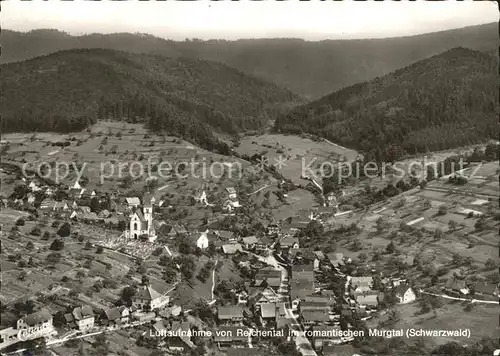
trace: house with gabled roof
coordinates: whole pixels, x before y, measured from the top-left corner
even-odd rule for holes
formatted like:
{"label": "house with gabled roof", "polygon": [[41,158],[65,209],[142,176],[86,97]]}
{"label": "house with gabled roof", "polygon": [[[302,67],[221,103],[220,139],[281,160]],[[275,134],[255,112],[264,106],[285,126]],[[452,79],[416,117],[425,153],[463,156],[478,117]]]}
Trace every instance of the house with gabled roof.
{"label": "house with gabled roof", "polygon": [[3,349],[9,346],[17,343],[20,342],[18,335],[19,335],[19,331],[13,327],[9,327],[0,330],[0,349]]}
{"label": "house with gabled roof", "polygon": [[301,300],[302,300],[307,296],[312,294],[315,292],[314,283],[314,278],[313,271],[308,271],[303,273],[294,275],[290,280],[290,293],[292,301],[292,307],[297,307]]}
{"label": "house with gabled roof", "polygon": [[34,204],[36,200],[36,196],[32,193],[28,193],[27,196],[27,203],[30,204]]}
{"label": "house with gabled roof", "polygon": [[447,293],[456,294],[461,294],[466,295],[470,292],[464,280],[459,279],[454,276],[453,276],[448,279],[448,280],[444,288]]}
{"label": "house with gabled roof", "polygon": [[189,238],[197,247],[201,249],[205,249],[209,247],[208,229],[206,230],[201,232],[190,234]]}
{"label": "house with gabled roof", "polygon": [[251,236],[243,237],[242,240],[243,245],[248,249],[252,248],[259,242],[258,238],[254,235]]}
{"label": "house with gabled roof", "polygon": [[222,240],[228,242],[235,242],[236,240],[235,234],[231,231],[225,230],[217,230],[213,232]]}
{"label": "house with gabled roof", "polygon": [[320,220],[327,219],[333,216],[338,210],[336,207],[318,207],[316,211],[315,210],[314,218]]}
{"label": "house with gabled roof", "polygon": [[129,208],[137,208],[141,203],[139,198],[137,197],[126,197],[126,202]]}
{"label": "house with gabled roof", "polygon": [[335,300],[333,295],[327,296],[329,295],[323,295],[318,294],[314,295],[308,295],[304,297],[300,304],[300,310],[322,310],[327,311],[331,309],[335,304]]}
{"label": "house with gabled roof", "polygon": [[256,248],[260,250],[266,250],[272,247],[275,243],[275,242],[271,237],[267,236],[262,236],[264,237],[261,237],[256,245]]}
{"label": "house with gabled roof", "polygon": [[231,199],[237,199],[237,195],[236,191],[234,187],[229,187],[225,189],[228,194],[228,198]]}
{"label": "house with gabled roof", "polygon": [[78,329],[81,331],[85,331],[94,328],[95,317],[92,309],[90,306],[86,305],[87,306],[77,307],[73,309],[72,313],[65,314],[66,321],[69,325]]}
{"label": "house with gabled roof", "polygon": [[88,206],[80,206],[79,210],[83,213],[91,213],[91,208]]}
{"label": "house with gabled roof", "polygon": [[111,214],[107,209],[105,209],[100,212],[99,211],[98,218],[104,219],[108,218]]}
{"label": "house with gabled roof", "polygon": [[56,203],[56,201],[52,199],[48,198],[45,198],[40,204],[39,208],[43,210],[53,210],[54,206]]}
{"label": "house with gabled roof", "polygon": [[217,314],[219,323],[222,325],[238,325],[242,323],[244,318],[244,314],[243,307],[239,305],[230,305],[228,306],[219,306]]}
{"label": "house with gabled roof", "polygon": [[33,180],[29,183],[28,188],[31,189],[32,192],[34,192],[42,190],[42,189],[37,182]]}
{"label": "house with gabled roof", "polygon": [[290,262],[291,263],[295,265],[309,265],[314,263],[314,262],[317,258],[315,254],[310,249],[300,248],[292,248],[288,250],[288,258]]}
{"label": "house with gabled roof", "polygon": [[274,289],[268,286],[264,287],[258,287],[252,286],[254,287],[248,287],[248,291],[249,293],[247,305],[255,312],[253,313],[259,313],[260,309],[263,304],[268,304],[275,303],[279,302],[280,297]]}
{"label": "house with gabled roof", "polygon": [[240,203],[238,201],[230,200],[229,199],[225,201],[224,202],[222,205],[222,209],[227,212],[232,212],[236,209],[241,207]]}
{"label": "house with gabled roof", "polygon": [[254,281],[255,286],[267,286],[271,288],[275,291],[277,291],[281,284],[282,275],[282,271],[273,267],[266,267],[261,269],[257,272],[255,276]]}
{"label": "house with gabled roof", "polygon": [[356,296],[356,301],[359,305],[360,308],[367,309],[376,309],[378,305],[378,293],[364,293],[366,294],[361,294]]}
{"label": "house with gabled roof", "polygon": [[129,323],[130,319],[130,310],[125,306],[119,306],[121,307],[116,307],[104,310],[104,315],[101,321],[106,325],[118,325],[125,324]]}
{"label": "house with gabled roof", "polygon": [[499,289],[498,285],[492,283],[482,282],[477,282],[473,287],[474,294],[475,298],[477,296],[481,297],[485,299],[497,299],[499,295]]}
{"label": "house with gabled roof", "polygon": [[[183,352],[190,349],[193,349],[195,346],[191,340],[191,327],[189,322],[175,321],[171,323],[170,329],[175,336],[169,337],[167,338],[166,343],[169,350],[173,352]],[[162,327],[166,329],[161,321],[155,324],[158,329]]]}
{"label": "house with gabled roof", "polygon": [[340,266],[344,265],[344,257],[343,253],[338,253],[332,252],[334,253],[328,253],[327,256],[328,259],[333,266],[338,268]]}
{"label": "house with gabled roof", "polygon": [[242,252],[243,250],[241,244],[237,243],[232,243],[228,244],[224,244],[222,247],[223,253],[228,255],[232,255],[237,253],[238,252]]}
{"label": "house with gabled roof", "polygon": [[270,235],[275,236],[279,234],[281,230],[281,224],[278,222],[272,221],[267,225],[266,230],[268,235]]}
{"label": "house with gabled roof", "polygon": [[86,191],[86,189],[82,188],[71,188],[68,193],[70,197],[71,197],[74,199],[80,199],[84,197],[88,197],[91,195],[89,194],[85,195]]}
{"label": "house with gabled roof", "polygon": [[53,317],[47,309],[41,309],[41,310],[30,314],[23,317],[18,320],[16,328],[20,333],[22,331],[28,335],[28,339],[31,338],[35,338],[44,337],[56,333],[56,332],[53,326]]}
{"label": "house with gabled roof", "polygon": [[267,326],[271,323],[276,325],[278,320],[286,317],[285,303],[266,303],[261,305],[260,310],[260,316],[259,314],[260,321],[263,326]]}
{"label": "house with gabled roof", "polygon": [[54,207],[53,205],[53,210],[56,211],[65,211],[69,209],[69,206],[65,200],[64,200],[60,202],[55,202]]}
{"label": "house with gabled roof", "polygon": [[403,304],[411,303],[412,302],[416,300],[416,296],[412,288],[407,284],[400,284],[394,288],[394,292],[397,299],[398,299],[398,303]]}
{"label": "house with gabled roof", "polygon": [[315,325],[328,323],[330,320],[329,314],[327,312],[320,310],[307,310],[303,311],[301,310],[300,314],[300,318],[305,325]]}
{"label": "house with gabled roof", "polygon": [[298,249],[300,246],[298,237],[290,236],[285,236],[279,240],[279,244],[281,248],[288,249]]}
{"label": "house with gabled roof", "polygon": [[372,290],[373,282],[373,277],[369,276],[365,277],[351,277],[350,282],[351,288],[353,289],[354,293],[362,293],[367,292]]}
{"label": "house with gabled roof", "polygon": [[79,218],[83,221],[87,221],[89,222],[98,220],[98,217],[96,213],[94,212],[89,212],[91,213],[86,213],[82,214]]}
{"label": "house with gabled roof", "polygon": [[180,224],[176,224],[172,225],[167,225],[163,227],[164,233],[170,238],[177,237],[175,236],[187,235],[188,233],[187,229],[182,225]]}
{"label": "house with gabled roof", "polygon": [[138,310],[151,311],[163,307],[169,303],[169,296],[163,296],[153,289],[150,285],[144,286],[136,292],[132,299],[132,305]]}

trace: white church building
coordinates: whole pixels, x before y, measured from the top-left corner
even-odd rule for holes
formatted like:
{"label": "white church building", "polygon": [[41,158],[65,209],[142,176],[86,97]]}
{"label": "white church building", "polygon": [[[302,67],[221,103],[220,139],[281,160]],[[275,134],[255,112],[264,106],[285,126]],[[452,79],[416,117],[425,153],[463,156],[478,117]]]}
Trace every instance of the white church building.
{"label": "white church building", "polygon": [[132,213],[130,216],[129,230],[125,231],[125,238],[137,239],[141,236],[147,236],[148,241],[152,242],[156,240],[157,236],[153,223],[153,206],[150,194],[146,193],[143,198],[142,207],[143,205],[143,211],[138,206]]}

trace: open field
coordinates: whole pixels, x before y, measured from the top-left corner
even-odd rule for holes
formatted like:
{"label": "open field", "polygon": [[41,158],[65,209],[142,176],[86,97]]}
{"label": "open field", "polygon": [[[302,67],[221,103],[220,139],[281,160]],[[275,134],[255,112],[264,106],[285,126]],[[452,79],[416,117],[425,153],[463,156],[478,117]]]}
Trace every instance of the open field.
{"label": "open field", "polygon": [[[427,189],[416,189],[374,205],[367,210],[357,210],[350,216],[335,217],[328,220],[328,225],[335,229],[341,226],[348,226],[354,223],[360,230],[351,235],[337,237],[337,252],[343,252],[345,257],[356,258],[364,254],[370,266],[376,270],[388,274],[397,273],[394,265],[390,262],[394,257],[407,264],[404,275],[418,285],[427,286],[430,282],[430,276],[421,276],[421,270],[440,271],[440,283],[445,283],[447,278],[456,273],[463,276],[467,279],[471,278],[488,279],[490,269],[486,268],[487,263],[498,260],[498,219],[493,219],[494,214],[498,214],[499,210],[495,200],[478,198],[469,192],[469,183],[462,186],[453,186],[453,192]],[[479,217],[471,217],[463,213],[464,208],[474,209],[489,216],[483,228],[477,226]],[[496,178],[495,163],[489,163],[483,166],[486,173],[483,179],[490,181]],[[457,264],[455,256],[470,261],[470,265]],[[414,261],[417,257],[423,263],[418,272],[415,268]],[[387,250],[390,243],[394,244],[395,252],[390,254]],[[433,183],[449,188],[450,184],[442,182]],[[354,247],[354,241],[359,241],[358,246]],[[487,320],[494,319],[490,315]],[[440,232],[439,239],[435,236]]]}
{"label": "open field", "polygon": [[[137,189],[143,186],[147,177],[158,177],[157,187],[161,187],[170,183],[169,191],[182,184],[191,189],[198,189],[203,182],[211,180],[211,172],[217,178],[224,172],[229,173],[230,169],[223,164],[239,163],[245,169],[249,164],[241,160],[212,153],[174,137],[159,136],[144,129],[142,125],[104,121],[97,124],[87,131],[67,135],[46,133],[28,134],[6,134],[3,141],[10,143],[10,147],[3,161],[21,164],[28,161],[34,168],[43,162],[74,165],[83,169],[83,176],[89,179],[87,188],[108,191],[116,190],[120,179],[130,174],[140,178],[131,183],[130,189]],[[190,169],[187,177],[172,183],[174,173],[169,174],[169,167],[175,168],[184,164]],[[62,182],[70,186],[74,184],[77,177],[77,172],[71,172]],[[62,147],[52,146],[52,142],[70,142],[70,146]],[[157,162],[164,162],[159,171],[154,172]],[[238,178],[237,165],[233,169],[234,178]],[[190,163],[194,161],[191,175]],[[220,162],[213,165],[210,172],[211,162]],[[139,177],[142,168],[144,175]]]}
{"label": "open field", "polygon": [[325,141],[314,141],[309,138],[291,135],[273,134],[267,134],[258,136],[245,136],[241,138],[239,146],[235,148],[236,152],[250,156],[266,152],[264,156],[268,158],[268,163],[272,165],[277,163],[279,157],[286,159],[283,165],[279,171],[287,178],[297,183],[304,183],[305,181],[301,179],[302,170],[311,165],[312,168],[317,168],[322,162],[327,161],[333,164],[346,159],[350,161],[355,160],[358,155],[356,151],[338,146]]}
{"label": "open field", "polygon": [[[498,319],[496,310],[498,306],[483,304],[475,304],[472,310],[468,312],[464,312],[465,303],[458,301],[445,301],[444,305],[436,310],[437,315],[435,318],[433,312],[420,315],[420,309],[417,304],[399,305],[394,308],[400,313],[400,321],[390,327],[393,329],[404,329],[405,331],[410,328],[416,329],[433,330],[452,330],[469,329],[471,334],[470,339],[465,337],[423,337],[427,346],[436,345],[454,341],[469,344],[479,341],[483,337],[488,336],[493,338],[498,335]],[[372,319],[369,324],[376,328],[377,323],[385,317]]]}

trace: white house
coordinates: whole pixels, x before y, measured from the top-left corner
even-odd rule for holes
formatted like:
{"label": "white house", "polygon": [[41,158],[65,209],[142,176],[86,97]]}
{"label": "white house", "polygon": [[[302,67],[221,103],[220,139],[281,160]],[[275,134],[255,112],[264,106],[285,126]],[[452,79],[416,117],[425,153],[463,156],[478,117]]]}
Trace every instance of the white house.
{"label": "white house", "polygon": [[237,194],[235,188],[231,187],[227,187],[229,188],[226,188],[226,190],[228,194],[229,199],[235,199],[237,198]]}
{"label": "white house", "polygon": [[233,211],[237,208],[241,207],[241,206],[238,201],[234,201],[227,199],[223,204],[223,210],[228,212],[232,212]]}
{"label": "white house", "polygon": [[127,197],[126,199],[127,205],[128,203],[129,208],[136,208],[140,205],[140,201],[138,197]]}
{"label": "white house", "polygon": [[334,193],[332,192],[330,192],[325,198],[325,206],[327,207],[331,207],[338,208],[338,202],[336,197]]}
{"label": "white house", "polygon": [[30,188],[33,192],[40,191],[42,188],[39,187],[35,181],[31,181],[29,185],[28,184],[28,188]]}
{"label": "white house", "polygon": [[0,349],[2,349],[9,346],[19,342],[20,341],[18,337],[18,330],[13,327],[11,327],[0,330]]}
{"label": "white house", "polygon": [[205,249],[208,248],[209,243],[208,236],[208,230],[202,232],[196,241],[196,246],[201,249]]}
{"label": "white house", "polygon": [[71,326],[75,327],[81,331],[89,330],[93,328],[95,324],[95,319],[93,311],[90,306],[85,306],[79,307],[74,308],[71,314],[66,314],[65,317],[66,320]]}
{"label": "white house", "polygon": [[29,193],[27,197],[27,200],[28,204],[33,204],[36,200],[36,198],[34,194]]}
{"label": "white house", "polygon": [[410,303],[416,300],[416,296],[414,292],[410,286],[408,285],[402,285],[404,284],[397,286],[395,289],[395,295],[398,299],[398,303],[403,304]]}
{"label": "white house", "polygon": [[69,207],[66,201],[62,201],[60,202],[56,202],[53,207],[53,210],[56,211],[65,211],[69,209]]}
{"label": "white house", "polygon": [[18,335],[22,335],[25,340],[33,339],[47,336],[52,334],[56,331],[53,326],[53,316],[45,309],[41,310],[23,317],[17,321],[17,325]]}

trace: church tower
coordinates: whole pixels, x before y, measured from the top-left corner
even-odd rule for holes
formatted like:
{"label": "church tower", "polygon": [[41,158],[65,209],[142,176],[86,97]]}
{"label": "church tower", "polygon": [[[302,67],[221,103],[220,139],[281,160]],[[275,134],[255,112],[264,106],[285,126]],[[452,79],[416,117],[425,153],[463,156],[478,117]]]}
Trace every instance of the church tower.
{"label": "church tower", "polygon": [[143,212],[144,218],[147,223],[147,231],[148,235],[154,235],[153,220],[153,206],[151,201],[151,197],[150,193],[145,193],[144,197],[143,198]]}

